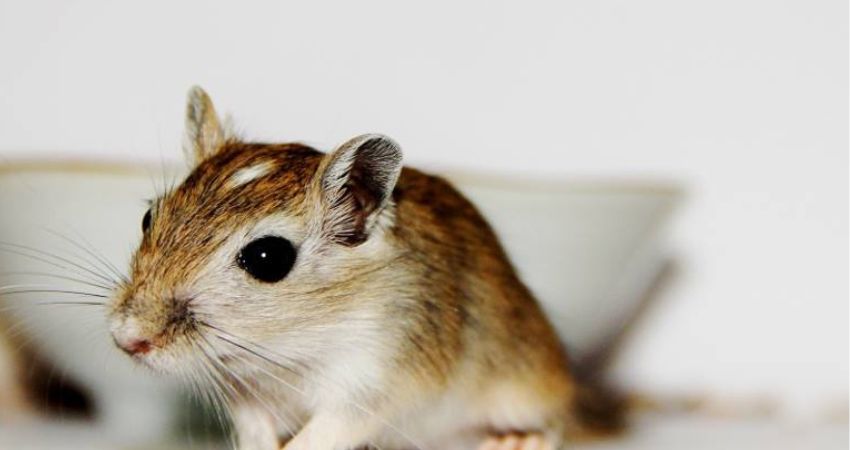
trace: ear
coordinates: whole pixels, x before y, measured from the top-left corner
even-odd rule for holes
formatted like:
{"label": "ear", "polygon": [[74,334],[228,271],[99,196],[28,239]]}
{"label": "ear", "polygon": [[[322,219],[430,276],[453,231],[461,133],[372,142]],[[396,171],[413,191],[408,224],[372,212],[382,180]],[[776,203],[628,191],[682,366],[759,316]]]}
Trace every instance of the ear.
{"label": "ear", "polygon": [[343,144],[329,156],[321,177],[321,185],[323,200],[326,206],[325,229],[330,238],[335,242],[348,246],[358,245],[366,240],[380,215],[391,201],[391,196],[402,168],[402,153],[400,147],[388,137],[376,134],[369,134],[356,137]]}
{"label": "ear", "polygon": [[225,143],[225,134],[210,98],[202,88],[194,86],[189,91],[186,111],[184,145],[184,150],[189,160],[190,165],[195,166],[215,153]]}

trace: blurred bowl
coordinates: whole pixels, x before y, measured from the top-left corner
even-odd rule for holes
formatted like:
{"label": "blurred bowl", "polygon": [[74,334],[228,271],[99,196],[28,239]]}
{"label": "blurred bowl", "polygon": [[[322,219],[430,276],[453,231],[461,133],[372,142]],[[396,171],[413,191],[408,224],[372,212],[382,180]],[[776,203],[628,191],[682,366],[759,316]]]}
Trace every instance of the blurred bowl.
{"label": "blurred bowl", "polygon": [[[57,277],[79,278],[97,285],[117,276],[105,262],[125,271],[133,248],[141,238],[140,221],[147,208],[145,199],[153,197],[155,179],[162,185],[162,175],[141,168],[119,165],[46,162],[11,164],[0,167],[0,285],[15,290],[48,290],[57,289],[107,294],[103,289]],[[167,436],[175,421],[175,389],[168,381],[152,375],[115,349],[108,330],[102,308],[91,306],[59,305],[53,303],[103,300],[84,296],[41,292],[26,294],[4,295],[9,289],[0,290],[0,300],[20,330],[42,356],[56,365],[56,376],[68,376],[89,389],[102,429],[117,441],[132,445],[152,442]]]}
{"label": "blurred bowl", "polygon": [[[571,348],[580,353],[588,352],[608,338],[632,314],[664,260],[664,226],[679,195],[676,189],[635,184],[593,183],[540,183],[466,175],[448,177],[473,200],[491,221],[522,277],[539,297]],[[44,272],[99,281],[100,276],[113,277],[111,264],[123,271],[141,235],[140,223],[149,199],[175,179],[176,171],[152,169],[132,165],[42,162],[8,164],[0,169],[0,248],[0,284],[97,291],[98,289],[61,279],[46,279],[26,272]],[[36,347],[63,370],[91,389],[106,429],[122,441],[143,441],[161,436],[174,419],[174,388],[163,379],[155,378],[115,350],[99,308],[67,305],[42,305],[38,303],[85,300],[71,295],[35,293],[0,296]],[[61,260],[40,253],[48,252]]]}

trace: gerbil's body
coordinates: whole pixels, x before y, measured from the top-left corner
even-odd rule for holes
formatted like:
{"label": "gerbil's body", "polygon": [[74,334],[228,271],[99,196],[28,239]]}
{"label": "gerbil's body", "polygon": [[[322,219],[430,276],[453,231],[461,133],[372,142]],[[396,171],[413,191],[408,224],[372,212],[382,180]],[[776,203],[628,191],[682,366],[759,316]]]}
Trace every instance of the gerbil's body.
{"label": "gerbil's body", "polygon": [[444,180],[402,167],[399,149],[393,142],[376,134],[355,138],[328,155],[298,144],[248,144],[225,139],[207,96],[197,89],[190,100],[187,137],[197,165],[182,185],[155,201],[145,223],[145,234],[132,266],[131,280],[116,295],[111,311],[115,341],[135,358],[157,370],[180,375],[221,397],[231,410],[240,449],[272,450],[284,442],[287,450],[330,450],[373,446],[386,449],[471,449],[485,441],[494,448],[558,448],[582,423],[576,415],[576,387],[557,336],[527,288],[521,283],[490,227],[471,204]]}

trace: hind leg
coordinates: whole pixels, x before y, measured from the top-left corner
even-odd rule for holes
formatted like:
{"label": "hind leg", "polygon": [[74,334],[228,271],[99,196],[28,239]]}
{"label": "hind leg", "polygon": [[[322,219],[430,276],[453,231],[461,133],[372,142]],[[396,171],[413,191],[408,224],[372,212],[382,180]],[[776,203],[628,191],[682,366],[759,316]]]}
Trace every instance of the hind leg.
{"label": "hind leg", "polygon": [[541,434],[518,434],[512,433],[499,436],[493,436],[488,438],[479,446],[478,450],[556,450],[554,445],[550,442]]}

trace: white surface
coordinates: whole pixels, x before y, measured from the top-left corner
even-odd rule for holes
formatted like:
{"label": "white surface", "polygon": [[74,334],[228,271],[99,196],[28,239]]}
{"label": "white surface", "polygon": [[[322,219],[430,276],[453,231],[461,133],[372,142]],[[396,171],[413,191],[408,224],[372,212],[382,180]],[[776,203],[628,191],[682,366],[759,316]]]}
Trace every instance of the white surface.
{"label": "white surface", "polygon": [[467,1],[397,2],[148,1],[142,3],[40,0],[0,3],[0,155],[80,154],[154,161],[177,158],[184,92],[194,82],[206,86],[223,111],[232,111],[249,136],[271,139],[308,139],[327,147],[364,131],[382,131],[400,140],[410,161],[431,166],[456,166],[567,177],[599,174],[625,176],[658,175],[687,181],[692,196],[673,233],[682,261],[681,275],[632,347],[621,370],[633,384],[646,388],[777,394],[796,414],[817,415],[826,398],[846,398],[848,373],[848,213],[847,2],[831,0],[606,1],[518,2]]}
{"label": "white surface", "polygon": [[632,431],[625,439],[605,441],[589,445],[576,446],[582,450],[662,450],[667,449],[710,450],[843,450],[848,448],[848,429],[846,424],[798,425],[760,419],[722,419],[706,417],[678,416],[640,417]]}
{"label": "white surface", "polygon": [[[756,450],[762,449],[779,450],[842,450],[848,448],[848,429],[846,425],[799,426],[761,420],[728,420],[685,416],[681,417],[644,417],[639,420],[632,431],[625,438],[601,441],[590,444],[582,444],[571,447],[576,450]],[[69,450],[73,449],[100,450],[128,448],[103,437],[101,431],[78,424],[36,424],[26,427],[0,428],[0,449],[39,450]],[[220,449],[225,447],[202,443],[184,446],[189,449]],[[165,447],[156,446],[161,450]]]}

